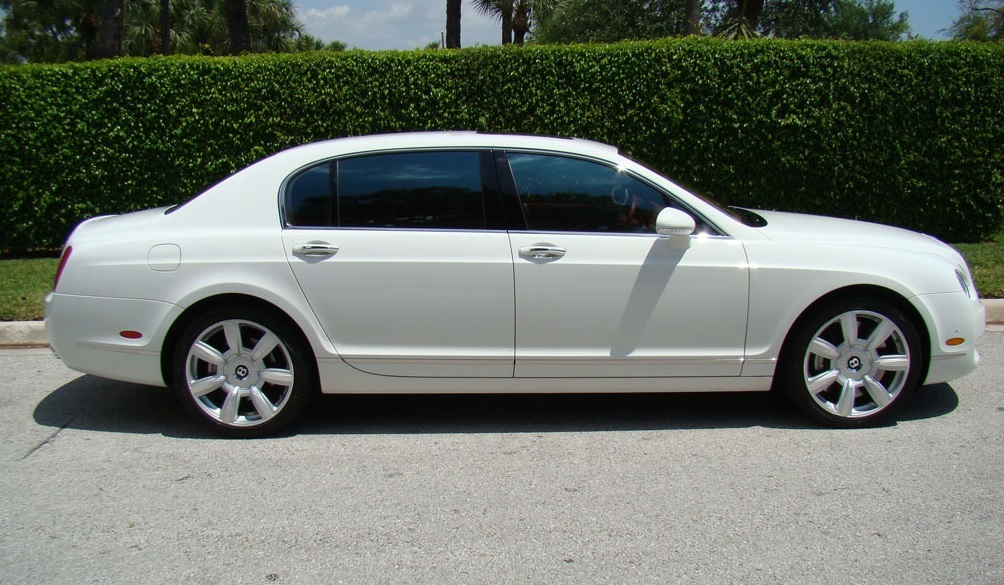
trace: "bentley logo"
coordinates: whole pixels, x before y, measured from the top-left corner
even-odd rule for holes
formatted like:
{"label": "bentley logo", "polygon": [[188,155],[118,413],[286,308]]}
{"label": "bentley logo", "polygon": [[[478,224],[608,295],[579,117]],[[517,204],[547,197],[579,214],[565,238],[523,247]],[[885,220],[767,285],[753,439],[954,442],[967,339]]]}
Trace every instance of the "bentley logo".
{"label": "bentley logo", "polygon": [[243,365],[238,365],[234,372],[238,379],[243,380],[247,378],[249,374],[249,370],[247,366]]}
{"label": "bentley logo", "polygon": [[862,366],[862,363],[859,357],[853,356],[848,360],[847,364],[848,368],[854,371],[860,370]]}

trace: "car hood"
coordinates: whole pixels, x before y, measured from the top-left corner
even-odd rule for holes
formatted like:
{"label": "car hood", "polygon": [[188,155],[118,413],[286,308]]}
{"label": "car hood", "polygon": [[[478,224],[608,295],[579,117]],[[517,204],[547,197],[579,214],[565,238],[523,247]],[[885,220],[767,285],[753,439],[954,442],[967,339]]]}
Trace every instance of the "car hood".
{"label": "car hood", "polygon": [[964,267],[965,262],[955,249],[931,236],[896,227],[860,221],[785,212],[755,210],[767,221],[767,226],[757,229],[771,241],[795,241],[808,244],[820,244],[908,250],[942,258]]}

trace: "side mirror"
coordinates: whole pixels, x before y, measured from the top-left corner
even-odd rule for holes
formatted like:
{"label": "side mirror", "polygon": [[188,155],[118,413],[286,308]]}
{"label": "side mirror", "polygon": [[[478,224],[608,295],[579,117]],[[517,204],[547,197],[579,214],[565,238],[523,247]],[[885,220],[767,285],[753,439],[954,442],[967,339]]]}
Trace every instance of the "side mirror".
{"label": "side mirror", "polygon": [[690,235],[695,231],[696,225],[693,217],[685,212],[675,208],[667,207],[660,211],[656,219],[656,230],[659,236],[669,237],[671,246],[675,249],[685,249],[689,248],[690,242]]}

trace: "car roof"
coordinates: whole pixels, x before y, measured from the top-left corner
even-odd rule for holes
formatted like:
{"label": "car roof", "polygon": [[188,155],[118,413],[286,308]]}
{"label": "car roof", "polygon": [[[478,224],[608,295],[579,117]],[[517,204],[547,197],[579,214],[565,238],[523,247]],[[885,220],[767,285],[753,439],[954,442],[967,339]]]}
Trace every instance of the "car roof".
{"label": "car roof", "polygon": [[452,148],[513,148],[559,152],[601,158],[610,158],[618,153],[617,147],[585,139],[509,134],[487,134],[469,131],[429,131],[370,135],[332,139],[296,147],[277,153],[274,157],[283,159],[287,163],[307,164],[311,162],[344,155],[404,149],[431,148],[435,149]]}

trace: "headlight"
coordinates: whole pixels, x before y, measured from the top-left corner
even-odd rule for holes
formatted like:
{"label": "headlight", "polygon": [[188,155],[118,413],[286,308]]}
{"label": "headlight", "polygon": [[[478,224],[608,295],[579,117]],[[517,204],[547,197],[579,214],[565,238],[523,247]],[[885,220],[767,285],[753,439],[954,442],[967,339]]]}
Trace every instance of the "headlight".
{"label": "headlight", "polygon": [[969,298],[976,300],[978,296],[975,289],[971,283],[969,277],[960,270],[957,269],[955,272],[960,285],[962,289]]}

